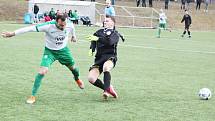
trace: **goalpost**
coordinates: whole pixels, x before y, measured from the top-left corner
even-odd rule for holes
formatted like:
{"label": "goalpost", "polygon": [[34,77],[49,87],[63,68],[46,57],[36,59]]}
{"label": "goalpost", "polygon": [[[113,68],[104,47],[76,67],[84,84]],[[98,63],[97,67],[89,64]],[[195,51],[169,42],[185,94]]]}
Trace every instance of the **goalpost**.
{"label": "goalpost", "polygon": [[[116,25],[120,27],[126,27],[143,28],[156,28],[158,24],[159,17],[159,13],[153,8],[145,7],[134,7],[122,6],[114,5],[115,10],[116,14]],[[96,23],[97,25],[101,25],[102,21],[103,21],[104,15],[105,4],[97,3],[96,4]]]}

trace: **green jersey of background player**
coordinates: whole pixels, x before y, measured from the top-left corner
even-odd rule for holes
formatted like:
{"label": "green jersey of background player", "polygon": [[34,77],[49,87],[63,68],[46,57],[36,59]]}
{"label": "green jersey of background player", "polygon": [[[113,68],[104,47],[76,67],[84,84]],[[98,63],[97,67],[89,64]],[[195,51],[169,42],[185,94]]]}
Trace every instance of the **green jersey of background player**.
{"label": "green jersey of background player", "polygon": [[79,71],[77,67],[75,67],[75,63],[71,53],[68,47],[67,46],[69,34],[71,33],[72,35],[71,41],[75,42],[76,40],[75,30],[73,24],[68,22],[67,23],[66,16],[62,14],[61,14],[56,17],[56,21],[53,21],[40,24],[34,26],[26,27],[17,30],[13,32],[3,32],[2,35],[4,37],[10,37],[24,33],[29,32],[45,32],[45,47],[43,56],[41,62],[39,71],[35,78],[34,84],[32,90],[32,95],[27,99],[27,103],[31,104],[35,102],[36,100],[35,96],[39,88],[41,81],[44,76],[48,71],[48,69],[55,60],[57,60],[63,65],[70,69],[78,86],[82,89],[84,88],[84,84],[79,78]]}

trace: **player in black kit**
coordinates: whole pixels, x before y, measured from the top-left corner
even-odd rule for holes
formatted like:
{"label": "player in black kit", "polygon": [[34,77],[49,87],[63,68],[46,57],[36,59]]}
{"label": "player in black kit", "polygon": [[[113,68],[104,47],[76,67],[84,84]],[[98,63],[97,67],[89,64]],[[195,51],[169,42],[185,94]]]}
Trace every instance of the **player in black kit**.
{"label": "player in black kit", "polygon": [[185,9],[185,15],[184,15],[182,20],[181,21],[182,24],[185,20],[185,28],[183,34],[181,35],[183,38],[186,33],[187,30],[189,37],[190,38],[191,38],[191,34],[189,28],[192,22],[191,17],[188,13],[187,9],[186,11]]}
{"label": "player in black kit", "polygon": [[[92,35],[87,38],[91,41],[91,43],[89,55],[91,55],[92,56],[96,49],[96,51],[95,60],[93,65],[90,68],[88,77],[88,81],[95,86],[103,90],[104,90],[103,95],[104,99],[107,99],[110,95],[114,97],[115,98],[119,97],[118,96],[112,85],[110,84],[111,80],[111,76],[110,72],[114,67],[116,65],[117,59],[117,47],[120,36],[124,43],[124,39],[115,29],[115,18],[111,16],[106,16],[104,23],[104,28],[97,31]],[[98,80],[99,75],[103,72],[104,73],[103,82],[99,79]]]}

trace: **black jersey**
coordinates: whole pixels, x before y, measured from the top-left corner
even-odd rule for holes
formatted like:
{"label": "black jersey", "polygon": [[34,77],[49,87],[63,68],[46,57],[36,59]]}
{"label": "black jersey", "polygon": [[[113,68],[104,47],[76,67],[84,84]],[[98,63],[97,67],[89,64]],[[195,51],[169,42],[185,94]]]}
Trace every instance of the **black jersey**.
{"label": "black jersey", "polygon": [[39,10],[39,6],[35,5],[34,6],[34,11],[33,9],[34,14],[38,14]]}
{"label": "black jersey", "polygon": [[114,29],[108,29],[104,28],[106,29],[101,29],[95,32],[94,35],[95,36],[97,36],[99,38],[98,41],[92,41],[91,44],[90,49],[92,49],[93,53],[96,49],[96,57],[99,57],[107,55],[116,57],[117,55],[117,45],[119,40],[120,34]]}
{"label": "black jersey", "polygon": [[185,26],[188,26],[192,23],[191,16],[187,14],[186,13],[183,17],[183,20],[182,18],[181,22],[182,24],[185,20]]}

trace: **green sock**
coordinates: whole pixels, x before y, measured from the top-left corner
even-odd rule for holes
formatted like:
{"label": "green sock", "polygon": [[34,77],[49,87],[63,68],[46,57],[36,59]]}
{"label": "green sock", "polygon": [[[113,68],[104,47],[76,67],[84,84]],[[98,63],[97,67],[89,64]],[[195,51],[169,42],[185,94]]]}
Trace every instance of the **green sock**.
{"label": "green sock", "polygon": [[158,32],[158,37],[160,37],[161,29],[159,27]]}
{"label": "green sock", "polygon": [[32,90],[32,96],[35,96],[40,86],[41,82],[41,81],[43,78],[45,76],[38,73],[36,77],[35,76],[35,80]]}
{"label": "green sock", "polygon": [[80,76],[79,71],[79,70],[80,69],[76,68],[72,70],[73,76],[74,74],[74,79],[77,80],[79,79],[79,74]]}

